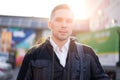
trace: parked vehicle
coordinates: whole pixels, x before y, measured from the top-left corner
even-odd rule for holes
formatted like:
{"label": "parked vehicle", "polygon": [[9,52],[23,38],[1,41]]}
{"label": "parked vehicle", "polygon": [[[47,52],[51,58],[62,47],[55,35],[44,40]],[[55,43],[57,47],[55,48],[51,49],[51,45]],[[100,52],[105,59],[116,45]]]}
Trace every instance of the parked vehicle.
{"label": "parked vehicle", "polygon": [[78,42],[86,44],[92,47],[95,51],[99,57],[99,59],[103,67],[108,74],[112,80],[120,80],[120,75],[119,77],[120,73],[120,26],[117,26],[107,29],[97,31],[93,32],[81,33],[77,35]]}

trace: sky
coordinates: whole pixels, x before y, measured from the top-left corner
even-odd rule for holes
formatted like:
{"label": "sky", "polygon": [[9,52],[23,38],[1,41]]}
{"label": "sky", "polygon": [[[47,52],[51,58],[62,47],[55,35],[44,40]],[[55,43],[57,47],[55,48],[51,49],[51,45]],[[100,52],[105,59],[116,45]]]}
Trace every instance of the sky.
{"label": "sky", "polygon": [[0,0],[0,15],[5,15],[20,16],[26,16],[35,17],[39,17],[48,18],[50,15],[51,10],[57,5],[60,4],[65,3],[69,5],[72,9],[75,15],[75,18],[80,19],[87,19],[90,15],[89,8],[87,6],[85,1],[87,0]]}

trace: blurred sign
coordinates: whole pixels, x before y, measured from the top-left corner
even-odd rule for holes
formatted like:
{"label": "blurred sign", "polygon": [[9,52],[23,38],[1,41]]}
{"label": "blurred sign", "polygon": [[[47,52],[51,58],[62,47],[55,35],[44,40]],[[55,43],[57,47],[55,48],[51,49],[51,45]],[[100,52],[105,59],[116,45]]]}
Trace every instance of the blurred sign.
{"label": "blurred sign", "polygon": [[101,64],[105,66],[115,66],[116,64],[119,60],[119,50],[120,38],[119,33],[120,35],[119,31],[120,33],[120,27],[116,27],[118,26],[111,28],[97,31],[93,32],[89,32],[81,34],[80,33],[77,37],[79,42],[90,46],[92,47],[99,57]]}
{"label": "blurred sign", "polygon": [[23,48],[27,49],[31,47],[35,38],[35,31],[31,29],[21,29],[17,28],[19,29],[13,28],[9,28],[9,31],[12,32],[12,45],[16,48]]}

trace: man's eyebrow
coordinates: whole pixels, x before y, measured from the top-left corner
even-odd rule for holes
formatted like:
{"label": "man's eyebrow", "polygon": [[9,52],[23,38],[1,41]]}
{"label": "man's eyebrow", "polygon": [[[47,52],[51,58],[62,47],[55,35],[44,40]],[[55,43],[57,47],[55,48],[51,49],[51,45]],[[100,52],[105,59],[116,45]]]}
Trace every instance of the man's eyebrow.
{"label": "man's eyebrow", "polygon": [[62,21],[64,19],[60,17],[57,17],[56,20],[58,21]]}

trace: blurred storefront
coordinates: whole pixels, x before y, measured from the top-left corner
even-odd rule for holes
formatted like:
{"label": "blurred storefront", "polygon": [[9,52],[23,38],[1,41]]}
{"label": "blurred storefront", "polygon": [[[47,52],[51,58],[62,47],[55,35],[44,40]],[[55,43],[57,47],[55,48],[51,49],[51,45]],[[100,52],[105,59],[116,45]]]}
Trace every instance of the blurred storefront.
{"label": "blurred storefront", "polygon": [[[112,27],[119,26],[120,24],[120,14],[119,16],[120,10],[119,11],[120,7],[119,3],[120,5],[120,0],[97,0],[98,3],[96,3],[97,5],[98,6],[94,7],[93,12],[91,15],[90,20],[90,27],[91,31],[102,30],[103,29],[107,29]],[[95,4],[94,1],[93,3],[89,4],[89,6],[91,6]]]}

